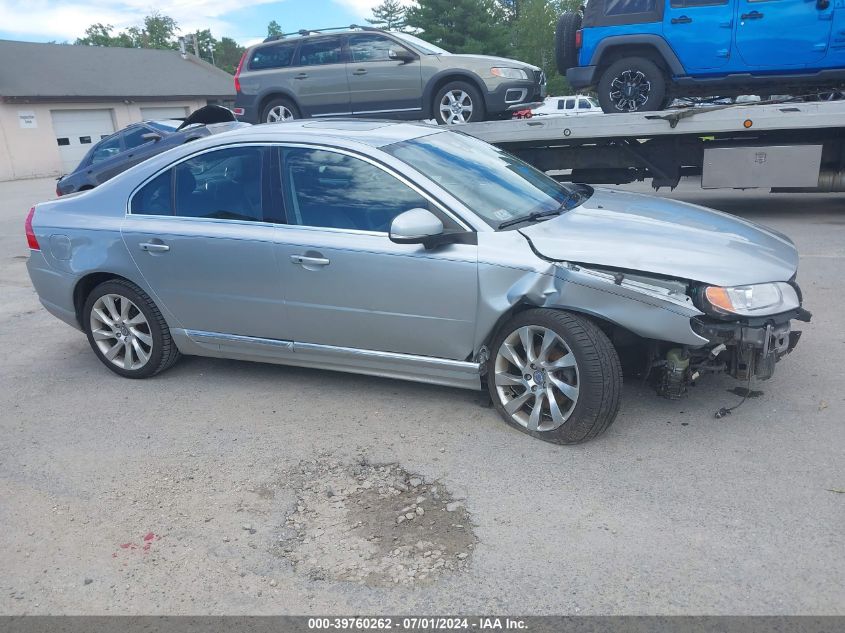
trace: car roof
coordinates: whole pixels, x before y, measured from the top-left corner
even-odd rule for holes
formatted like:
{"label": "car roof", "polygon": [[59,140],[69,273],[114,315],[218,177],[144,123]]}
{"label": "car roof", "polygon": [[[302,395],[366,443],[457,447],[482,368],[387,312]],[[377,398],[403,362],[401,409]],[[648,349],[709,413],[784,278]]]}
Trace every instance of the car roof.
{"label": "car roof", "polygon": [[317,141],[331,139],[354,141],[375,147],[380,147],[445,131],[442,127],[430,124],[378,120],[344,119],[323,120],[317,119],[303,119],[285,122],[261,124],[237,129],[217,135],[216,140],[230,143],[242,140],[248,142],[261,141]]}

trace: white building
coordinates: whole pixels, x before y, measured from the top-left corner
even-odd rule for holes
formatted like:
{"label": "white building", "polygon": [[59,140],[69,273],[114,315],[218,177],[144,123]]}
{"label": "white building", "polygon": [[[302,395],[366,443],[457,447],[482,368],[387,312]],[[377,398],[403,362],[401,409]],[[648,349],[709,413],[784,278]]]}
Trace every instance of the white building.
{"label": "white building", "polygon": [[233,77],[190,54],[184,59],[178,51],[47,44],[0,40],[0,181],[33,177],[56,176],[72,171],[94,143],[129,124],[143,120],[181,117],[209,103],[226,104],[234,98]]}

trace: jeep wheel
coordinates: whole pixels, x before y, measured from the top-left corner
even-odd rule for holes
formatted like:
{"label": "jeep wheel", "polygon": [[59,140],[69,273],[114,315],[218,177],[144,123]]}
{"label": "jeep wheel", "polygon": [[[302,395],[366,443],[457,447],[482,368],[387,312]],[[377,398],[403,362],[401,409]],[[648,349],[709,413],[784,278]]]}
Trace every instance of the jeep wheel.
{"label": "jeep wheel", "polygon": [[444,85],[436,94],[434,100],[434,116],[438,124],[454,125],[485,120],[485,109],[482,97],[478,90],[468,82],[456,81]]}
{"label": "jeep wheel", "polygon": [[612,64],[603,72],[598,85],[598,98],[604,113],[657,111],[662,109],[666,92],[666,79],[662,71],[650,60],[638,57],[619,60]]}
{"label": "jeep wheel", "polygon": [[578,50],[576,44],[576,32],[581,28],[582,22],[582,17],[579,13],[566,12],[561,15],[558,20],[555,33],[555,57],[557,68],[560,74],[565,76],[567,69],[578,66]]}
{"label": "jeep wheel", "polygon": [[590,440],[605,431],[613,422],[619,409],[622,383],[621,365],[616,351],[605,334],[589,319],[569,312],[549,309],[532,309],[519,314],[503,326],[492,342],[490,359],[487,365],[487,380],[489,393],[496,408],[508,424],[538,439],[559,444],[572,444]]}
{"label": "jeep wheel", "polygon": [[261,122],[272,123],[282,122],[301,118],[298,109],[290,100],[283,98],[279,98],[270,101],[264,108],[261,118]]}

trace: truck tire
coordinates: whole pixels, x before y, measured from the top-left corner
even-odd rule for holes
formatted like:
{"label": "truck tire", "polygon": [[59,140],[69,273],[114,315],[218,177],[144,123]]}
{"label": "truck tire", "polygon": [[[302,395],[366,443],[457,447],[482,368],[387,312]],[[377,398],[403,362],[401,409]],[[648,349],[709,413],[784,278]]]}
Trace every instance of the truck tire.
{"label": "truck tire", "polygon": [[582,23],[582,18],[580,14],[571,12],[565,12],[559,17],[556,28],[555,35],[555,57],[558,70],[561,75],[565,75],[568,69],[579,65],[578,55],[579,53],[575,43],[576,33],[581,27]]}
{"label": "truck tire", "polygon": [[651,60],[641,57],[619,59],[604,70],[598,84],[598,98],[603,111],[609,113],[658,111],[663,108],[666,95],[666,78],[662,70]]}
{"label": "truck tire", "polygon": [[490,348],[491,354],[487,364],[487,386],[494,406],[509,425],[538,439],[557,444],[573,444],[587,441],[603,433],[616,418],[621,401],[622,372],[618,354],[606,335],[594,322],[580,315],[558,309],[531,309],[517,315],[503,326],[494,337]]}

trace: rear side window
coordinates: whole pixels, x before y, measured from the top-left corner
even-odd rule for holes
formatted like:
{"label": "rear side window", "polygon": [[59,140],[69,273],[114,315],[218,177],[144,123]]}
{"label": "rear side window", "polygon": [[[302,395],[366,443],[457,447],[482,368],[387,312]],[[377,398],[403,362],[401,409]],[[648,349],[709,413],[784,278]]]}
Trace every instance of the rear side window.
{"label": "rear side window", "polygon": [[300,65],[307,66],[334,64],[339,63],[343,61],[342,52],[343,42],[342,38],[330,37],[332,38],[319,38],[304,42],[300,48],[299,61]]}
{"label": "rear side window", "polygon": [[610,16],[655,12],[656,8],[656,0],[607,0],[605,4],[605,15]]}
{"label": "rear side window", "polygon": [[270,45],[261,47],[254,49],[251,55],[248,67],[251,70],[256,70],[287,67],[291,65],[296,48],[296,42],[280,42]]}
{"label": "rear side window", "polygon": [[117,135],[112,138],[102,142],[95,148],[91,159],[91,163],[97,163],[115,156],[121,152],[120,137],[121,136]]}
{"label": "rear side window", "polygon": [[148,183],[135,194],[132,200],[131,213],[141,215],[173,215],[173,211],[171,195],[172,189],[172,176],[173,170],[167,170]]}
{"label": "rear side window", "polygon": [[686,8],[704,6],[715,6],[728,4],[728,0],[671,0],[670,5],[673,8]]}
{"label": "rear side window", "polygon": [[134,195],[131,208],[132,214],[151,215],[172,215],[191,218],[227,219],[249,221],[263,221],[262,175],[262,161],[263,149],[258,147],[240,147],[223,149],[205,153],[178,164],[149,182]]}

